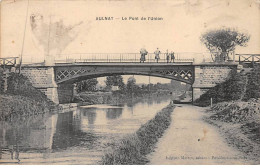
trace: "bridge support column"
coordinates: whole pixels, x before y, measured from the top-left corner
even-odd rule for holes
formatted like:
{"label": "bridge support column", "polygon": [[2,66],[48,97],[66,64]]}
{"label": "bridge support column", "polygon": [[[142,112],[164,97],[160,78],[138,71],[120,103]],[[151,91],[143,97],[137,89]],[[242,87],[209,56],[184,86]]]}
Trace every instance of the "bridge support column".
{"label": "bridge support column", "polygon": [[231,74],[232,70],[234,72],[236,72],[237,66],[237,64],[207,64],[203,65],[195,65],[194,70],[194,82],[192,86],[193,94],[193,101],[194,101],[200,97],[200,96],[206,92],[211,88],[215,87],[218,84],[223,82],[229,78]]}
{"label": "bridge support column", "polygon": [[193,86],[192,91],[192,100],[194,101],[199,98],[201,98],[199,97],[210,89],[208,88],[194,88]]}
{"label": "bridge support column", "polygon": [[58,95],[59,101],[61,104],[64,103],[71,103],[73,100],[75,93],[76,95],[75,85],[73,84],[59,84],[58,87]]}
{"label": "bridge support column", "polygon": [[54,102],[54,103],[59,104],[58,94],[57,89],[57,85],[54,79],[54,68],[52,67],[37,67],[39,66],[32,67],[28,67],[24,66],[22,69],[21,73],[29,79],[33,86],[44,93],[47,97],[49,99]]}

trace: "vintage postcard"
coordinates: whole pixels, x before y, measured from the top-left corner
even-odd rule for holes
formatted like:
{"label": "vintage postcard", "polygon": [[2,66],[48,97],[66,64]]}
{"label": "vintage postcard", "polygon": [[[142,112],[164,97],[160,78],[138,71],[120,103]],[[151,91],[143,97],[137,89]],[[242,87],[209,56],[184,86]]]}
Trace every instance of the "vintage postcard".
{"label": "vintage postcard", "polygon": [[2,0],[0,8],[1,21],[0,25],[0,165],[260,165],[260,0]]}

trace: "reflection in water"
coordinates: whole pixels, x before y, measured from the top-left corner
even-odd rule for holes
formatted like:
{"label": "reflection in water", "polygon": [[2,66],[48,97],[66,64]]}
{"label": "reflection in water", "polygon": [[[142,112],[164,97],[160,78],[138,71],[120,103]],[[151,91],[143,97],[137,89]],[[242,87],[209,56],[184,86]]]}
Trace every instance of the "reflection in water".
{"label": "reflection in water", "polygon": [[109,119],[114,119],[119,118],[122,114],[123,109],[121,108],[109,108],[107,109],[106,110],[106,118]]}
{"label": "reflection in water", "polygon": [[[107,148],[107,144],[129,133],[135,132],[139,127],[150,119],[161,109],[169,103],[169,98],[165,98],[160,101],[149,99],[142,99],[114,107],[106,105],[98,105],[94,107],[80,107],[74,111],[56,114],[47,114],[43,115],[12,118],[12,121],[0,122],[0,152],[0,162],[19,162],[20,158],[21,163],[30,163],[33,159],[35,163],[39,163],[37,159],[45,159],[40,162],[43,163],[52,163],[50,158],[55,158],[57,163],[68,164],[73,160],[75,164],[79,164],[80,157],[78,157],[80,151],[82,153],[81,164],[95,164],[95,160],[99,160],[103,152]],[[100,156],[97,156],[97,151],[101,152]],[[68,158],[68,154],[72,158],[69,162]]]}
{"label": "reflection in water", "polygon": [[0,146],[2,156],[1,157],[5,159],[9,157],[6,157],[6,155],[9,155],[11,160],[15,159],[19,162],[20,161],[19,157],[21,152],[27,152],[36,150],[39,151],[49,149],[51,145],[49,145],[53,142],[49,140],[56,125],[51,124],[53,119],[55,120],[56,115],[52,115],[44,114],[45,115],[31,116],[27,116],[12,118],[12,121],[0,122],[1,127]]}
{"label": "reflection in water", "polygon": [[63,113],[58,115],[58,118],[56,127],[56,131],[53,137],[53,140],[52,149],[56,150],[57,149],[66,149],[70,147],[79,146],[83,146],[89,148],[93,148],[93,145],[97,138],[93,133],[87,132],[82,132],[80,129],[81,124],[80,115],[77,114],[73,116],[73,112],[69,112],[67,113]]}

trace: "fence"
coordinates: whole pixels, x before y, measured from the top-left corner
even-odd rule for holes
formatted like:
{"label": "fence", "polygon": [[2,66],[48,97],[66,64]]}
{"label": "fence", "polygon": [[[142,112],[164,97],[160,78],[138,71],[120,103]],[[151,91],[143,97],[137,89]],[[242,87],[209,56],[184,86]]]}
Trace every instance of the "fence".
{"label": "fence", "polygon": [[240,63],[260,63],[260,54],[236,54],[236,60]]}
{"label": "fence", "polygon": [[[66,54],[60,55],[58,56],[64,58],[62,59],[57,59],[56,58],[55,63],[76,63],[97,62],[114,63],[120,62],[123,63],[136,63],[140,62],[141,57],[140,53],[85,53],[83,54]],[[175,53],[174,55],[175,57],[174,62],[190,62],[190,63],[194,62],[194,58],[188,57],[181,57],[184,55],[180,53]],[[169,53],[169,58],[167,61],[167,53],[162,53],[159,55],[160,59],[159,58],[158,62],[161,63],[173,62]],[[153,63],[157,62],[155,58],[155,54],[153,53],[148,53],[145,58],[145,62],[148,63]]]}
{"label": "fence", "polygon": [[[55,59],[55,63],[96,63],[94,62],[101,63],[136,63],[140,62],[140,57],[141,57],[140,53],[77,53],[75,54],[62,54],[53,56]],[[207,62],[205,63],[214,62],[219,62],[216,57],[220,53],[201,52],[203,53],[187,52],[176,52],[174,54],[175,58],[174,62],[192,63],[197,62],[195,63],[200,63]],[[227,59],[225,61],[230,62],[228,61],[233,61],[241,63],[260,63],[260,54],[235,54],[232,52],[227,55]],[[12,66],[18,63],[19,57],[7,57],[5,58],[0,58],[0,66]],[[27,58],[23,60],[23,64],[36,64],[38,63],[43,65],[44,60],[38,57],[30,55],[23,55]],[[155,63],[156,61],[154,53],[147,53],[145,63]],[[161,53],[160,56],[159,63],[167,63],[167,53]]]}
{"label": "fence", "polygon": [[6,57],[4,58],[0,58],[0,66],[4,68],[10,66],[8,67],[12,66],[10,67],[15,66],[16,66],[18,57]]}

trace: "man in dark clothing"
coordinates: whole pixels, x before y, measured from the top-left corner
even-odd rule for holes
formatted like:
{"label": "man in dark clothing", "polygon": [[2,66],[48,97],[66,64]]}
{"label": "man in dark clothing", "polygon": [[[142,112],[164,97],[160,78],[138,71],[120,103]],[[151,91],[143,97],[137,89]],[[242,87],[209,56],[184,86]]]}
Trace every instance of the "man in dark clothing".
{"label": "man in dark clothing", "polygon": [[143,64],[146,59],[145,57],[148,53],[148,52],[145,48],[141,48],[140,53],[141,54],[140,63],[143,62]]}
{"label": "man in dark clothing", "polygon": [[174,62],[175,58],[174,52],[172,50],[170,54],[171,55],[171,59],[170,63],[171,61]]}

